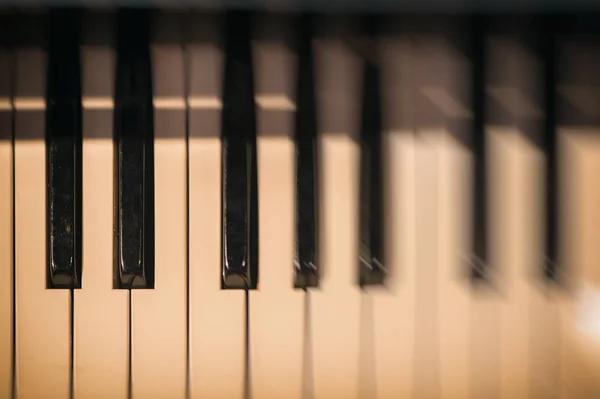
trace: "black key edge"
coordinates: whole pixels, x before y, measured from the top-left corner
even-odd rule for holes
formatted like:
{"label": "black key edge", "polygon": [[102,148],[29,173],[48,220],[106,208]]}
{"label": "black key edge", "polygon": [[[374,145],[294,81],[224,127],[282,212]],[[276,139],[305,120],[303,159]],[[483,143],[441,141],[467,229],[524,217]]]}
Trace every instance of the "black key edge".
{"label": "black key edge", "polygon": [[[222,142],[221,187],[221,202],[222,206],[221,225],[221,289],[238,289],[253,290],[258,287],[259,271],[258,261],[259,257],[258,240],[259,225],[258,214],[257,152],[256,143],[256,113],[254,95],[253,68],[251,44],[251,22],[253,14],[249,12],[231,11],[226,15],[225,30],[225,61],[222,87],[223,109],[221,115]],[[228,154],[236,151],[245,158],[246,180],[245,230],[244,235],[245,252],[242,256],[245,262],[243,266],[233,268],[229,266],[226,255],[230,234],[227,229],[229,194],[227,176],[231,159]],[[246,93],[239,89],[239,85],[245,86]],[[245,123],[241,123],[239,119],[244,119]],[[239,92],[244,94],[235,96]],[[243,144],[246,149],[241,149]]]}
{"label": "black key edge", "polygon": [[[48,16],[48,50],[49,56],[46,81],[46,110],[45,114],[46,126],[46,194],[47,208],[46,221],[47,237],[46,241],[47,261],[46,286],[50,289],[80,289],[82,285],[82,120],[81,93],[81,71],[79,51],[80,38],[79,15],[78,10],[66,9],[62,10],[51,10]],[[73,238],[70,250],[71,264],[68,268],[56,266],[54,257],[55,245],[62,246],[55,238],[53,227],[53,190],[54,179],[65,177],[63,173],[55,175],[61,165],[56,165],[55,156],[63,157],[70,147],[72,152],[67,162],[72,164],[73,171],[72,180],[72,196],[69,200],[72,214],[65,219],[59,217],[66,225],[61,227],[72,230],[66,232]],[[66,123],[74,125],[62,127]],[[54,124],[59,124],[57,131]]]}
{"label": "black key edge", "polygon": [[486,106],[485,85],[485,29],[486,19],[481,16],[473,16],[471,31],[472,42],[471,47],[473,67],[472,72],[472,93],[471,100],[473,111],[472,149],[474,154],[473,221],[473,228],[472,232],[474,252],[467,261],[470,272],[472,283],[489,282],[489,273],[487,239],[488,218],[487,213],[487,175],[485,144],[485,110]]}
{"label": "black key edge", "polygon": [[565,282],[560,279],[559,253],[560,233],[560,194],[558,176],[558,154],[556,128],[556,79],[555,24],[554,18],[548,16],[544,22],[544,50],[543,54],[545,71],[544,78],[544,112],[545,116],[544,125],[544,136],[543,149],[546,155],[546,171],[545,176],[546,180],[545,207],[546,216],[545,245],[546,257],[545,255],[542,271],[545,280],[561,284]]}
{"label": "black key edge", "polygon": [[[312,47],[312,26],[313,20],[311,15],[302,15],[298,21],[299,38],[297,45],[298,62],[296,91],[297,95],[297,110],[295,114],[294,138],[296,147],[295,156],[295,191],[295,231],[294,278],[293,284],[296,289],[318,288],[320,273],[318,257],[319,251],[319,183],[318,168],[319,152],[317,136],[317,119],[314,66]],[[312,181],[307,182],[307,186],[302,185],[300,180],[304,174],[311,176]],[[309,196],[313,198],[308,203],[304,200]],[[304,194],[303,186],[309,194]],[[307,219],[307,223],[300,222]]]}
{"label": "black key edge", "polygon": [[[146,10],[120,10],[118,15],[117,54],[115,86],[115,105],[113,117],[114,145],[114,235],[114,267],[113,289],[153,289],[155,284],[154,199],[154,131],[152,74],[150,53],[149,28],[151,13]],[[119,213],[120,199],[119,178],[121,170],[120,165],[120,147],[123,136],[122,127],[123,109],[133,105],[141,108],[141,117],[146,126],[140,137],[143,141],[143,191],[141,267],[141,271],[137,273],[124,272],[120,260],[121,246],[118,233],[121,221]],[[120,87],[120,68],[137,68],[142,68],[132,75],[137,79],[134,84],[127,82],[127,87]]]}
{"label": "black key edge", "polygon": [[372,39],[376,39],[378,22],[376,16],[368,16],[365,21],[366,42],[363,67],[362,105],[360,144],[361,150],[360,167],[359,202],[360,212],[359,217],[360,225],[359,229],[360,235],[358,267],[358,282],[360,286],[377,285],[385,284],[387,272],[385,265],[384,243],[385,235],[383,180],[382,121],[380,74],[376,44]]}

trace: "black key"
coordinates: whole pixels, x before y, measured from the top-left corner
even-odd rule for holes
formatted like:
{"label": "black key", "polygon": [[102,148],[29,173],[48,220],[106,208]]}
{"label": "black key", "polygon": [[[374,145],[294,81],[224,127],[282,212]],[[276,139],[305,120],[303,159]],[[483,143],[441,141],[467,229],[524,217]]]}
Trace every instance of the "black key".
{"label": "black key", "polygon": [[475,280],[485,280],[489,272],[488,267],[487,228],[487,193],[485,137],[485,69],[484,20],[476,17],[471,35],[472,41],[472,103],[473,111],[472,150],[474,154],[474,193],[473,204],[473,247],[474,253],[469,260],[471,278]]}
{"label": "black key", "polygon": [[543,147],[546,157],[546,205],[545,209],[546,215],[546,257],[543,267],[543,273],[546,278],[554,281],[558,280],[559,269],[558,265],[559,247],[559,200],[560,196],[558,184],[558,162],[556,128],[556,106],[555,89],[556,85],[554,36],[552,19],[548,19],[545,24],[544,51],[543,55],[545,71],[544,92],[544,105],[545,121]]}
{"label": "black key", "polygon": [[294,263],[294,288],[300,288],[317,287],[319,282],[318,257],[318,155],[316,105],[314,68],[313,63],[311,21],[307,16],[300,20],[300,35],[298,43],[297,96],[297,104],[295,120],[296,170],[296,243]]}
{"label": "black key", "polygon": [[48,250],[47,288],[81,288],[82,267],[81,263],[82,193],[82,122],[79,45],[79,19],[77,13],[67,10],[60,10],[51,12],[49,22],[47,86],[46,135],[47,167],[47,216]]}
{"label": "black key", "polygon": [[258,281],[258,215],[256,147],[256,121],[255,110],[249,16],[243,13],[232,12],[227,15],[225,48],[226,56],[223,92],[222,133],[222,289],[256,289]]}
{"label": "black key", "polygon": [[153,115],[151,62],[149,48],[149,16],[142,12],[122,11],[118,16],[118,40],[114,119],[114,131],[116,143],[116,237],[116,254],[115,265],[117,270],[115,281],[117,288],[154,288],[154,202]]}
{"label": "black key", "polygon": [[[380,79],[376,53],[374,46],[367,37],[365,52],[365,59],[363,76],[362,115],[360,137],[360,146],[361,150],[359,195],[360,201],[360,219],[359,229],[360,235],[359,264],[359,282],[360,286],[383,284],[385,280],[386,272],[384,265],[384,211],[383,182],[382,131],[381,99],[380,88]],[[367,35],[372,37],[377,25],[375,19],[368,19]]]}

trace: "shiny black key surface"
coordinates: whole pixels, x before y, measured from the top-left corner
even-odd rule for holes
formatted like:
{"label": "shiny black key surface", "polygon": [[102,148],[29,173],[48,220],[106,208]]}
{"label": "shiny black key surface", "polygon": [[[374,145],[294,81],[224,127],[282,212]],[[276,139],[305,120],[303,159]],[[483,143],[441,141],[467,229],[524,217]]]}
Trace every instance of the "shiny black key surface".
{"label": "shiny black key surface", "polygon": [[484,28],[485,20],[478,17],[473,22],[471,34],[472,42],[472,91],[473,120],[472,141],[472,148],[474,159],[473,220],[473,253],[469,259],[470,275],[474,281],[485,280],[489,272],[488,268],[487,227],[488,223],[487,206],[487,192],[485,134],[485,59]]}
{"label": "shiny black key surface", "polygon": [[121,11],[118,17],[118,35],[114,122],[114,131],[116,143],[116,206],[115,263],[116,269],[115,284],[117,288],[154,288],[154,190],[152,85],[151,62],[149,48],[149,15],[141,11]]}
{"label": "shiny black key surface", "polygon": [[258,215],[256,141],[256,123],[251,48],[250,43],[250,16],[243,13],[231,12],[226,17],[225,51],[225,63],[223,93],[222,128],[222,289],[256,289],[258,281]]}
{"label": "shiny black key surface", "polygon": [[81,260],[82,198],[82,122],[79,44],[79,19],[77,13],[68,9],[50,12],[49,19],[47,87],[46,98],[47,103],[46,114],[47,188],[47,223],[48,251],[47,288],[81,288],[82,267]]}
{"label": "shiny black key surface", "polygon": [[376,19],[368,19],[367,24],[367,38],[365,50],[366,54],[363,73],[361,130],[360,137],[361,156],[360,163],[360,181],[359,190],[360,206],[359,227],[360,241],[358,265],[359,269],[359,282],[360,286],[383,284],[385,280],[386,272],[384,265],[384,215],[383,186],[382,127],[380,80],[376,51],[373,44],[368,40],[374,35],[377,24]]}
{"label": "shiny black key surface", "polygon": [[296,212],[295,219],[296,227],[294,267],[294,288],[301,288],[317,287],[319,281],[318,260],[318,155],[315,83],[312,46],[312,39],[311,18],[304,17],[299,20],[299,37],[297,50],[298,62],[296,91],[297,95],[297,104],[295,120],[296,172],[296,191],[295,206]]}

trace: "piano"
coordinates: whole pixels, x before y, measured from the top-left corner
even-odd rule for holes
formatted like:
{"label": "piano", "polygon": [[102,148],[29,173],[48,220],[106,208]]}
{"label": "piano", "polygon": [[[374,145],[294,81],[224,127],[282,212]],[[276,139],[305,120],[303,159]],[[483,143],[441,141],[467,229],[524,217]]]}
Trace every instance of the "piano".
{"label": "piano", "polygon": [[597,17],[592,6],[571,12],[528,2],[503,2],[496,11],[457,1],[431,12],[442,1],[396,2],[337,2],[301,2],[227,3],[129,4],[50,7],[50,3],[19,8],[6,2],[0,11],[0,397],[17,399],[202,398],[593,399],[600,398],[600,226],[600,43]]}

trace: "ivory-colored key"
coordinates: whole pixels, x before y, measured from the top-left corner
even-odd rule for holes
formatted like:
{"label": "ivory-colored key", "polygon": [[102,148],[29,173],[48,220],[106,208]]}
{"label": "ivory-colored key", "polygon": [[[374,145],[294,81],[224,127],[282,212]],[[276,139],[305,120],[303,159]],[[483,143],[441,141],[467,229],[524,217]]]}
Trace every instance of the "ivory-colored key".
{"label": "ivory-colored key", "polygon": [[461,398],[468,397],[470,388],[469,383],[472,377],[470,358],[471,309],[473,297],[472,297],[467,274],[469,267],[466,255],[471,251],[469,247],[470,241],[466,221],[470,220],[469,192],[470,174],[472,170],[470,166],[470,152],[448,130],[442,130],[438,136],[437,149],[438,162],[439,224],[439,254],[437,282],[438,286],[440,362],[440,394],[442,398]]}
{"label": "ivory-colored key", "polygon": [[386,143],[389,156],[386,197],[390,199],[387,206],[389,226],[386,232],[389,242],[393,242],[386,257],[389,272],[386,286],[368,286],[362,294],[361,304],[360,359],[360,391],[364,398],[373,395],[382,398],[410,397],[413,391],[415,330],[413,321],[415,317],[415,275],[416,271],[414,230],[415,224],[415,143],[414,136],[410,130],[389,132]]}
{"label": "ivory-colored key", "polygon": [[260,239],[264,248],[261,263],[261,278],[258,290],[250,292],[250,359],[252,367],[252,386],[253,396],[257,398],[274,398],[281,397],[298,398],[302,397],[302,370],[304,343],[304,308],[305,292],[292,289],[293,277],[293,199],[293,142],[287,137],[264,137],[259,139],[258,147],[259,155],[259,182],[260,206],[259,211],[261,215]]}
{"label": "ivory-colored key", "polygon": [[[467,228],[471,210],[469,198],[472,169],[469,162],[471,155],[460,139],[470,133],[468,128],[474,106],[465,95],[465,88],[468,84],[467,63],[454,42],[436,33],[419,35],[413,39],[411,57],[416,86],[409,116],[414,122],[417,138],[415,151],[416,175],[416,228],[415,315],[414,396],[426,398],[461,398],[469,396],[473,374],[471,363],[472,309],[473,300],[469,277],[470,232]],[[460,31],[460,27],[450,26],[452,30]]]}
{"label": "ivory-colored key", "polygon": [[[501,298],[498,291],[499,282],[497,278],[489,282],[476,282],[474,286],[466,286],[465,289],[470,291],[471,296],[469,314],[470,312],[468,333],[469,345],[469,393],[474,397],[500,398],[500,390],[501,349],[498,344],[501,339]],[[494,203],[488,203],[488,225],[489,232],[487,236],[491,238],[488,262],[492,271],[497,270],[497,263],[494,250],[491,243],[496,233],[497,225],[494,215],[499,216]],[[484,131],[486,136],[486,158],[487,171],[486,176],[489,185],[493,186],[497,179],[493,172],[494,158],[494,153],[491,149],[491,133],[487,127]],[[475,190],[473,177],[474,171],[472,164],[469,170],[469,191]]]}
{"label": "ivory-colored key", "polygon": [[[16,302],[16,353],[17,397],[22,398],[68,397],[70,391],[71,337],[71,292],[66,289],[46,289],[46,149],[44,141],[44,112],[37,110],[18,111],[16,116],[15,171]],[[25,97],[36,97],[43,95],[45,86],[45,55],[40,48],[21,49],[17,54],[16,94]]]}
{"label": "ivory-colored key", "polygon": [[360,73],[359,63],[339,38],[317,40],[315,44],[316,87],[318,110],[320,117],[319,135],[321,178],[321,219],[320,288],[309,291],[310,299],[309,332],[312,345],[312,368],[315,398],[357,398],[359,385],[359,348],[361,321],[360,316],[361,296],[357,275],[358,253],[356,244],[358,240],[358,174],[359,148],[355,140],[358,124],[359,96],[358,85]]}
{"label": "ivory-colored key", "polygon": [[600,304],[600,270],[598,266],[598,225],[599,215],[597,205],[600,194],[596,181],[600,170],[600,142],[597,137],[599,130],[595,127],[577,129],[560,128],[561,138],[564,148],[561,158],[564,166],[564,181],[568,193],[565,210],[567,216],[565,230],[570,237],[568,250],[565,257],[565,271],[571,284],[569,292],[560,300],[561,346],[560,370],[561,374],[561,398],[591,398],[600,395],[600,315],[598,311]]}
{"label": "ivory-colored key", "polygon": [[379,44],[381,65],[384,129],[383,136],[385,213],[387,222],[385,237],[387,251],[384,258],[388,272],[386,284],[382,286],[366,286],[361,298],[360,377],[360,390],[362,397],[394,398],[412,396],[413,391],[415,330],[412,322],[415,318],[415,276],[416,270],[415,247],[415,137],[410,125],[410,97],[412,93],[411,71],[412,65],[412,46],[407,36],[384,38]]}
{"label": "ivory-colored key", "polygon": [[[257,136],[259,197],[259,228],[260,280],[258,288],[249,293],[249,306],[250,362],[252,373],[252,396],[256,398],[273,399],[282,397],[300,399],[303,393],[304,314],[305,292],[293,289],[294,269],[293,265],[294,253],[295,176],[293,131],[294,123],[294,112],[280,102],[263,102],[257,112]],[[290,98],[295,84],[295,60],[290,50],[280,41],[267,38],[253,42],[253,53],[256,94],[258,99],[263,92],[272,97]]]}
{"label": "ivory-colored key", "polygon": [[[496,266],[499,284],[501,307],[501,336],[499,344],[501,353],[500,398],[528,398],[530,393],[531,374],[532,372],[530,350],[532,341],[531,332],[532,308],[531,303],[532,291],[540,288],[542,284],[534,284],[536,278],[541,280],[540,261],[527,255],[527,249],[532,253],[540,254],[540,247],[535,245],[523,246],[525,242],[531,243],[536,231],[527,222],[532,220],[526,215],[534,215],[535,203],[530,203],[531,193],[539,184],[533,184],[531,177],[537,172],[528,162],[528,145],[525,133],[516,128],[507,127],[491,130],[490,139],[493,150],[496,155],[493,166],[494,182],[492,197],[497,204],[496,208],[498,215],[495,219],[498,230],[495,241],[499,247]],[[539,272],[536,276],[536,266]]]}
{"label": "ivory-colored key", "polygon": [[220,109],[212,105],[221,103],[220,98],[224,55],[218,45],[218,24],[209,19],[193,25],[202,31],[203,40],[186,48],[186,52],[190,78],[188,90],[197,100],[195,104],[207,106],[190,111],[189,168],[189,178],[190,280],[190,386],[192,398],[218,397],[243,398],[245,386],[245,293],[240,290],[221,290],[221,170]]}
{"label": "ivory-colored key", "polygon": [[[184,110],[154,110],[154,168],[155,284],[154,289],[136,289],[131,291],[131,342],[132,394],[134,398],[184,398],[186,394],[187,355],[187,202],[187,157]],[[179,46],[155,45],[152,49],[153,89],[155,95],[183,94],[183,52]]]}
{"label": "ivory-colored key", "polygon": [[[89,109],[83,111],[83,196],[83,256],[82,289],[75,291],[74,318],[74,390],[77,398],[127,398],[129,385],[129,291],[113,289],[114,259],[113,255],[114,227],[114,169],[113,112],[109,109]],[[111,95],[114,84],[114,52],[107,47],[95,46],[84,46],[82,50],[83,95]]]}
{"label": "ivory-colored key", "polygon": [[[507,180],[512,181],[511,217],[513,221],[511,230],[513,251],[515,259],[512,279],[515,293],[513,302],[512,319],[504,316],[503,324],[507,330],[511,323],[524,323],[520,335],[509,335],[512,339],[517,338],[510,349],[514,352],[512,363],[505,362],[504,392],[506,397],[511,393],[525,398],[538,399],[558,397],[559,391],[559,356],[561,347],[559,326],[559,288],[552,282],[543,280],[541,270],[543,239],[543,213],[539,211],[546,198],[544,194],[543,183],[545,179],[544,154],[522,131],[513,133],[510,147],[513,166],[507,166],[513,176]],[[509,366],[517,369],[527,367],[522,374],[509,370]],[[509,268],[513,262],[504,265]]]}
{"label": "ivory-colored key", "polygon": [[415,284],[416,288],[415,303],[415,327],[414,393],[417,397],[432,398],[441,395],[440,378],[440,363],[439,359],[440,345],[438,341],[439,327],[438,285],[437,280],[439,231],[438,233],[439,162],[438,151],[440,130],[424,130],[417,130],[415,155],[417,215],[415,234],[417,242],[416,249],[416,259],[418,266],[415,273]]}
{"label": "ivory-colored key", "polygon": [[[12,109],[0,109],[0,254],[0,393],[0,397],[10,397],[12,392],[13,366],[13,298],[14,289],[13,266],[14,255],[13,250],[13,163],[12,130]],[[6,51],[0,49],[0,92],[6,95],[10,88],[10,54]]]}

